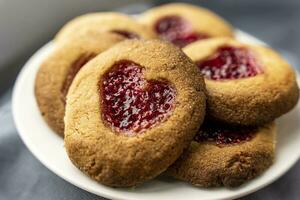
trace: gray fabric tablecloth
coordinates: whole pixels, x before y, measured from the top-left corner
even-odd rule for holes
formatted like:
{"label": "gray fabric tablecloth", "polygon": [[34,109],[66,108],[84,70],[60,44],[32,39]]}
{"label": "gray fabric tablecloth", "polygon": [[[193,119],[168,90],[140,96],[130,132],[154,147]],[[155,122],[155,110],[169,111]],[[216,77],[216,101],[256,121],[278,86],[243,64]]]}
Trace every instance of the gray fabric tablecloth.
{"label": "gray fabric tablecloth", "polygon": [[[68,14],[53,26],[51,30],[36,39],[36,42],[28,43],[26,48],[17,47],[16,44],[8,44],[7,41],[14,41],[14,39],[7,35],[8,40],[3,38],[4,30],[0,30],[0,142],[0,200],[37,200],[44,199],[48,200],[67,199],[79,200],[84,199],[90,200],[95,199],[103,199],[80,189],[70,184],[54,174],[45,167],[30,153],[21,140],[14,125],[11,110],[11,90],[17,72],[21,67],[26,59],[40,46],[51,38],[59,26],[70,17],[89,11],[101,10],[101,0],[97,3],[90,1],[76,0],[77,4],[87,2],[94,5],[90,7],[85,4],[83,8]],[[197,2],[217,12],[226,18],[235,26],[252,34],[265,41],[280,52],[292,63],[294,67],[299,69],[300,39],[300,1],[294,0],[279,1],[271,0],[226,0],[222,1],[215,0]],[[296,200],[299,199],[300,193],[299,187],[300,181],[300,162],[298,162],[290,171],[277,181],[269,186],[255,193],[243,198],[244,199],[263,199],[267,200],[286,199]],[[144,9],[148,6],[139,1],[139,4],[132,4],[122,10],[128,12],[136,12]],[[3,56],[7,48],[2,48],[4,43],[16,53],[13,58]],[[28,25],[36,22],[30,22],[35,19],[28,19]],[[1,28],[4,19],[0,17],[0,24]],[[155,4],[167,1],[154,1]],[[31,6],[38,6],[46,1]],[[50,10],[53,3],[48,6]],[[72,5],[72,0],[67,2]],[[15,17],[23,17],[21,14]],[[99,8],[94,6],[99,4]],[[11,35],[16,35],[15,32]]]}

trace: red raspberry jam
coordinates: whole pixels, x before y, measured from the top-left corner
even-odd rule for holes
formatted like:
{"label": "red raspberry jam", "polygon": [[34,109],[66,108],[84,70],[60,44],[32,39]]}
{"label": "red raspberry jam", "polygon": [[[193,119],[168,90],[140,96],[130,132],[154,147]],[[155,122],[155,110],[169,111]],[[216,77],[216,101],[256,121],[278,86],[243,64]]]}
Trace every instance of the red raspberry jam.
{"label": "red raspberry jam", "polygon": [[66,77],[64,81],[63,85],[61,89],[61,98],[63,101],[64,103],[66,100],[66,96],[68,92],[70,86],[72,82],[76,75],[83,66],[89,61],[97,55],[94,53],[85,53],[81,55],[71,64],[71,65],[69,69]]}
{"label": "red raspberry jam", "polygon": [[129,39],[138,39],[140,38],[139,35],[138,35],[135,33],[130,32],[122,30],[112,30],[111,32],[122,36]]}
{"label": "red raspberry jam", "polygon": [[203,142],[207,141],[210,142],[214,142],[219,146],[220,146],[231,144],[237,144],[243,142],[248,141],[252,139],[256,130],[255,128],[245,127],[230,127],[223,125],[208,123],[204,123],[201,127],[199,131],[194,138],[195,141],[199,142]]}
{"label": "red raspberry jam", "polygon": [[186,20],[178,16],[165,16],[157,21],[155,25],[155,31],[159,34],[161,38],[170,42],[182,48],[183,47],[191,43],[201,39],[205,39],[209,36],[203,33],[198,33],[194,32],[194,31],[191,24]]}
{"label": "red raspberry jam", "polygon": [[253,52],[249,49],[242,47],[236,47],[224,45],[220,47],[216,50],[215,54],[210,57],[206,60],[197,62],[198,66],[205,78],[214,80],[235,79],[239,79],[243,78],[252,77],[262,73],[262,70],[258,63],[256,58]]}
{"label": "red raspberry jam", "polygon": [[167,119],[171,112],[175,106],[176,91],[166,80],[146,80],[144,77],[144,68],[138,64],[127,60],[121,60],[113,65],[111,69],[103,75],[100,85],[102,116],[105,121],[111,126],[113,130],[124,135],[133,136],[138,134],[150,128]]}

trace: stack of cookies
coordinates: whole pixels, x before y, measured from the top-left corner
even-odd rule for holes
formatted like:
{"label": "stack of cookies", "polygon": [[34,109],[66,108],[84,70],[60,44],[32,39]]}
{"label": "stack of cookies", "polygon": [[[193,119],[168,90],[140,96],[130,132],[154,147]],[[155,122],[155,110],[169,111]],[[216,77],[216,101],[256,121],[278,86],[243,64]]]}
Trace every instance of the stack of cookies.
{"label": "stack of cookies", "polygon": [[36,77],[35,88],[36,99],[42,115],[50,127],[58,134],[64,138],[66,151],[73,164],[90,177],[103,184],[114,187],[132,187],[154,178],[163,173],[174,178],[202,187],[214,187],[218,186],[235,187],[263,173],[274,161],[276,130],[274,120],[289,111],[297,104],[299,92],[294,71],[284,59],[270,48],[260,45],[244,44],[234,39],[234,32],[231,26],[217,15],[203,8],[185,4],[169,4],[150,9],[134,18],[123,14],[110,12],[86,14],[71,21],[62,28],[54,39],[55,47],[53,51],[40,67]]}

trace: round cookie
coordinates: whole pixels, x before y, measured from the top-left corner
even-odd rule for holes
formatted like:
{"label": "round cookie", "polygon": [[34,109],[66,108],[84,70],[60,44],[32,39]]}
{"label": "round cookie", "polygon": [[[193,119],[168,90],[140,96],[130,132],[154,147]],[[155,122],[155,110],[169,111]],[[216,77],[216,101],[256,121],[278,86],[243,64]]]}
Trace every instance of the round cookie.
{"label": "round cookie", "polygon": [[187,4],[181,3],[171,3],[150,9],[139,16],[139,21],[152,28],[161,38],[171,42],[179,47],[183,47],[190,43],[194,42],[198,40],[210,38],[215,37],[233,37],[234,34],[231,26],[225,21],[214,13],[206,9],[199,7]]}
{"label": "round cookie", "polygon": [[209,124],[205,122],[202,126],[189,147],[175,163],[168,169],[166,173],[177,179],[182,180],[197,186],[204,187],[215,187],[219,186],[234,187],[238,186],[256,177],[262,173],[272,164],[274,159],[276,127],[274,123],[268,124],[258,128],[227,127],[223,125],[217,125],[213,123]]}
{"label": "round cookie", "polygon": [[146,26],[139,23],[129,16],[123,14],[111,12],[105,12],[101,13],[93,13],[87,14],[77,17],[66,24],[62,28],[55,37],[55,41],[60,41],[70,37],[72,37],[85,32],[92,32],[97,31],[108,32],[125,37],[129,39],[137,39],[142,38],[147,39],[156,38],[156,34],[152,30]]}
{"label": "round cookie", "polygon": [[35,95],[41,113],[48,124],[55,132],[62,136],[64,135],[64,123],[63,121],[65,109],[65,98],[73,79],[82,66],[98,54],[109,48],[115,44],[125,39],[124,37],[108,33],[95,33],[79,34],[78,37],[70,38],[56,45],[54,50],[51,54],[42,64],[36,76],[35,85]]}
{"label": "round cookie", "polygon": [[205,112],[205,88],[203,78],[192,61],[179,49],[168,43],[157,40],[126,40],[96,57],[79,72],[75,78],[68,94],[65,119],[65,146],[70,159],[79,169],[95,180],[105,185],[117,187],[128,187],[137,185],[155,177],[164,171],[177,159],[192,140],[202,122]]}
{"label": "round cookie", "polygon": [[297,103],[299,96],[299,91],[294,71],[286,61],[275,52],[268,47],[257,45],[244,44],[229,38],[217,38],[196,42],[187,46],[183,50],[198,66],[199,72],[204,74],[207,91],[207,112],[208,118],[230,124],[245,125],[258,125],[270,122],[291,110]]}

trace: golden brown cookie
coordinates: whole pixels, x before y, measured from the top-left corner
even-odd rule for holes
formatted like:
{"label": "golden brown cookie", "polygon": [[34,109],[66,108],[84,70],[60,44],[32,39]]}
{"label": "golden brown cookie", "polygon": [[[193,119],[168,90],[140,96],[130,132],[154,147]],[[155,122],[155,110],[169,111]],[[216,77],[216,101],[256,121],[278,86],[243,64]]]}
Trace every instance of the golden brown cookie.
{"label": "golden brown cookie", "polygon": [[210,38],[215,37],[233,37],[234,34],[231,26],[225,21],[214,13],[206,9],[199,7],[187,4],[181,3],[172,3],[152,8],[139,16],[139,21],[152,28],[161,38],[171,42],[180,47],[183,47],[188,44],[194,42],[198,40]]}
{"label": "golden brown cookie", "polygon": [[73,82],[68,93],[65,120],[65,146],[70,159],[79,169],[102,184],[118,187],[125,187],[134,186],[157,176],[169,167],[190,143],[202,122],[205,111],[205,88],[203,79],[193,62],[177,47],[159,40],[126,40],[96,57],[90,62],[78,73]]}
{"label": "golden brown cookie", "polygon": [[204,75],[208,95],[207,116],[211,119],[231,124],[248,125],[257,125],[267,123],[284,114],[291,110],[297,103],[299,96],[299,91],[296,80],[294,71],[286,61],[279,55],[271,49],[265,46],[244,44],[229,38],[218,38],[199,41],[185,47],[183,50],[198,66],[199,72]]}
{"label": "golden brown cookie", "polygon": [[124,40],[124,37],[107,33],[95,33],[81,34],[76,37],[70,38],[56,45],[54,50],[48,58],[42,64],[36,76],[35,87],[35,96],[42,115],[50,127],[60,135],[63,136],[64,132],[64,125],[63,120],[65,109],[65,98],[72,81],[76,74],[86,62],[87,62],[98,54],[109,48],[120,41]]}
{"label": "golden brown cookie", "polygon": [[101,13],[93,13],[87,14],[77,17],[66,24],[58,33],[55,38],[55,41],[61,41],[67,38],[75,36],[82,33],[99,31],[104,32],[108,32],[125,37],[129,39],[134,39],[142,38],[147,39],[156,38],[156,34],[149,28],[141,24],[136,21],[131,17],[124,14],[117,13],[111,12],[103,12]]}
{"label": "golden brown cookie", "polygon": [[235,187],[240,185],[247,181],[256,177],[262,173],[272,164],[274,159],[275,143],[276,128],[274,123],[269,124],[258,128],[254,128],[230,127],[213,123],[209,124],[204,123],[196,136],[190,146],[174,164],[168,169],[166,173],[180,180],[182,180],[197,186],[206,187],[214,187],[218,186]]}

